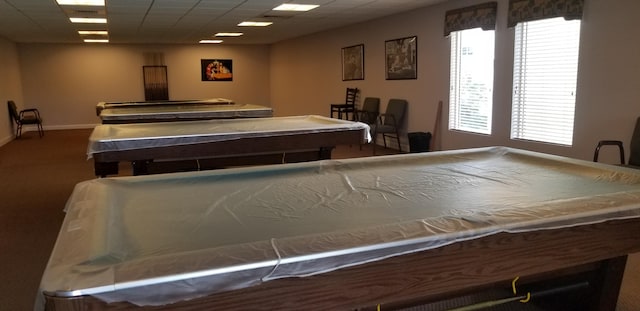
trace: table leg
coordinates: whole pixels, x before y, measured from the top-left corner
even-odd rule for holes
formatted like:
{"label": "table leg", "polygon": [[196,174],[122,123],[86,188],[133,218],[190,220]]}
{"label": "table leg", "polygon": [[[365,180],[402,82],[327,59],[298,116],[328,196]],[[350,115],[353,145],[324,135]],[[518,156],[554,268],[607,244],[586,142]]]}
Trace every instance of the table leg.
{"label": "table leg", "polygon": [[101,177],[105,177],[108,175],[117,175],[118,173],[118,162],[96,162],[98,161],[94,162],[94,172],[96,176]]}
{"label": "table leg", "polygon": [[331,159],[331,157],[332,149],[335,147],[321,147],[319,150],[319,158],[320,160],[324,160]]}
{"label": "table leg", "polygon": [[602,267],[597,272],[596,279],[593,285],[594,289],[594,293],[591,297],[592,301],[591,305],[593,310],[604,311],[615,311],[621,286],[627,260],[627,256],[622,256],[602,261]]}
{"label": "table leg", "polygon": [[149,170],[148,165],[152,160],[134,160],[136,161],[132,161],[132,173],[134,176],[141,175],[147,175],[149,174]]}

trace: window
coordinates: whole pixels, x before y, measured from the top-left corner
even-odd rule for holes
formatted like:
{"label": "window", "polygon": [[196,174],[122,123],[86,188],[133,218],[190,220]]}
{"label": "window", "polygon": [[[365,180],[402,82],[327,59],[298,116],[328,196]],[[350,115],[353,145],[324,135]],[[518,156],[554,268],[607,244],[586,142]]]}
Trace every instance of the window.
{"label": "window", "polygon": [[572,145],[576,91],[580,27],[580,20],[567,21],[562,18],[554,18],[516,24],[515,37],[511,136],[511,138],[538,141],[566,145]]}
{"label": "window", "polygon": [[491,134],[493,90],[494,44],[494,30],[484,31],[479,28],[452,32],[450,36],[451,44],[450,93],[449,100],[449,129],[466,131],[484,134]]}

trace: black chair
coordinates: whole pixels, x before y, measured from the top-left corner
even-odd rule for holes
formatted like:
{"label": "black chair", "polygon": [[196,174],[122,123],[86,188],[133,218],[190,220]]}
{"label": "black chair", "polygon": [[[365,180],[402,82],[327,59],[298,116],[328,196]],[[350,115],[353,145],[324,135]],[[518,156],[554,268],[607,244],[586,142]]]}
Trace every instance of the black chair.
{"label": "black chair", "polygon": [[399,129],[402,124],[408,104],[406,100],[400,99],[390,99],[384,114],[379,115],[376,123],[372,126],[373,152],[374,156],[376,153],[376,138],[378,134],[382,134],[385,148],[387,147],[386,139],[387,137],[396,138],[399,151],[402,152],[400,141]]}
{"label": "black chair", "polygon": [[640,117],[637,117],[636,123],[632,137],[630,143],[630,147],[629,162],[625,164],[625,154],[624,149],[623,142],[618,140],[603,140],[599,141],[597,146],[594,152],[594,156],[593,161],[598,162],[599,153],[601,148],[605,146],[617,146],[619,151],[620,165],[626,165],[638,168],[640,168]]}
{"label": "black chair", "polygon": [[[347,88],[346,93],[345,104],[331,104],[331,110],[330,115],[332,119],[335,113],[337,113],[339,119],[343,119],[343,113],[346,120],[355,120],[355,103],[356,103],[359,90],[356,88]],[[349,118],[349,114],[351,114],[351,118]]]}
{"label": "black chair", "polygon": [[16,133],[16,137],[19,138],[22,133],[22,129],[23,125],[36,125],[40,137],[44,136],[44,131],[42,125],[42,120],[38,110],[34,108],[18,111],[17,107],[14,101],[7,101],[10,117],[13,119],[17,126]]}
{"label": "black chair", "polygon": [[375,123],[379,113],[380,98],[372,97],[366,97],[363,102],[361,109],[356,109],[355,114],[355,121],[362,122],[368,124],[373,124]]}

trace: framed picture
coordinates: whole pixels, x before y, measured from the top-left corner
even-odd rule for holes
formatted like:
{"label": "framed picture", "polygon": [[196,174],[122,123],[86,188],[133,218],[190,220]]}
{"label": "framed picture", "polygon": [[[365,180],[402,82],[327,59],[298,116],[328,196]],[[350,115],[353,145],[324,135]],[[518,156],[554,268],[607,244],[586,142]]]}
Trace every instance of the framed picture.
{"label": "framed picture", "polygon": [[362,44],[342,48],[342,81],[355,80],[364,80],[364,45]]}
{"label": "framed picture", "polygon": [[409,37],[385,41],[386,74],[386,80],[409,79],[417,79],[417,37],[414,36]]}
{"label": "framed picture", "polygon": [[233,79],[232,59],[201,59],[201,75],[202,81],[232,81]]}

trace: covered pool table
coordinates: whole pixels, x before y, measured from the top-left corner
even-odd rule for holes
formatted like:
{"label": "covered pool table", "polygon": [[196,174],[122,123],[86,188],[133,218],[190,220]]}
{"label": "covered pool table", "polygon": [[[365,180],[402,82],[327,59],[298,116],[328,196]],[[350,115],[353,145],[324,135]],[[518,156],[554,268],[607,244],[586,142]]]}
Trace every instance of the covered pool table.
{"label": "covered pool table", "polygon": [[136,103],[104,105],[100,111],[99,116],[103,124],[141,123],[156,122],[164,122],[217,119],[242,118],[249,118],[272,117],[273,113],[272,108],[258,105],[242,104],[238,104],[231,102],[217,103],[219,104],[203,101],[191,101],[185,102]]}
{"label": "covered pool table", "polygon": [[96,106],[96,115],[100,116],[101,112],[106,109],[117,108],[135,108],[149,106],[170,106],[193,105],[191,104],[200,105],[230,105],[236,103],[232,100],[223,98],[213,98],[209,99],[203,99],[181,100],[169,100],[147,101],[128,101],[114,102],[116,101],[108,102],[99,102]]}
{"label": "covered pool table", "polygon": [[200,170],[232,166],[298,162],[325,159],[330,159],[332,150],[337,145],[358,145],[370,141],[369,126],[363,123],[340,120],[317,116],[296,116],[248,119],[228,119],[176,122],[124,124],[104,124],[96,126],[89,139],[88,156],[94,158],[95,175],[100,176],[118,174],[118,161],[132,162],[134,176],[158,172],[170,172],[182,170]]}
{"label": "covered pool table", "polygon": [[[579,310],[614,310],[627,254],[640,251],[640,173],[635,170],[502,147],[486,148],[230,169],[225,170],[97,179],[77,184],[66,206],[66,216],[41,282],[41,295],[36,307],[56,310],[330,310],[388,310],[400,306],[425,303],[490,288],[506,286],[509,299],[513,279],[519,277],[518,294],[535,292],[538,285],[573,289],[572,284],[585,285],[588,291],[578,293]],[[538,295],[532,293],[529,306],[538,302]]]}

